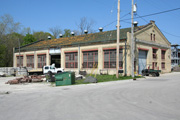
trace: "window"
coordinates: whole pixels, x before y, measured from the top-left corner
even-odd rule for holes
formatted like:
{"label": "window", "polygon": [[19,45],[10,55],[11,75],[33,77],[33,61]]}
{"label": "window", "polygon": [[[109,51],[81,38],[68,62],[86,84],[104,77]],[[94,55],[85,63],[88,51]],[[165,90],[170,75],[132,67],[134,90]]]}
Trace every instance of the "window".
{"label": "window", "polygon": [[45,69],[49,69],[50,68],[46,66]]}
{"label": "window", "polygon": [[41,68],[46,65],[46,55],[38,55],[38,68]]}
{"label": "window", "polygon": [[157,49],[153,49],[153,59],[157,59]]}
{"label": "window", "polygon": [[152,32],[150,36],[151,42],[152,40]]}
{"label": "window", "polygon": [[165,62],[162,62],[161,64],[161,68],[164,69],[165,69]]}
{"label": "window", "polygon": [[32,55],[28,56],[27,57],[27,67],[31,67],[34,68],[34,56]]}
{"label": "window", "polygon": [[65,53],[65,68],[77,68],[78,62],[77,64],[78,55],[77,57],[77,52],[72,52],[74,53]]}
{"label": "window", "polygon": [[165,59],[165,53],[166,51],[165,50],[161,50],[161,59]]}
{"label": "window", "polygon": [[153,34],[153,39],[155,42],[155,34]]}
{"label": "window", "polygon": [[23,56],[17,56],[17,67],[23,67]]}
{"label": "window", "polygon": [[[104,68],[116,68],[116,49],[112,49],[114,50],[104,50]],[[122,70],[123,66],[123,54],[122,56],[123,51],[121,48],[119,51],[119,68],[121,68]]]}
{"label": "window", "polygon": [[155,69],[153,70],[157,69],[157,62],[153,62],[152,65],[152,69]]}
{"label": "window", "polygon": [[97,68],[98,66],[98,51],[90,51],[86,52],[83,52],[83,68]]}

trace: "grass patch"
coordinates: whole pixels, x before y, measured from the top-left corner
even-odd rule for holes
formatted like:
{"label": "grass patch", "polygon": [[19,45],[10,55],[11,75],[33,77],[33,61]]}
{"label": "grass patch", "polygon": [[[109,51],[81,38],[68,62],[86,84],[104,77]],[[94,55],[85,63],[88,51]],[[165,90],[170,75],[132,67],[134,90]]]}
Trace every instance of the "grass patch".
{"label": "grass patch", "polygon": [[[99,82],[103,82],[116,81],[123,80],[134,79],[130,76],[119,76],[119,78],[116,78],[116,75],[96,75],[96,80],[97,78],[99,84]],[[75,84],[72,85],[86,84],[91,84],[89,83],[84,83],[84,80],[86,79],[83,79],[79,80],[75,80]],[[133,78],[144,78],[141,76],[136,76]],[[51,86],[55,86],[55,82],[51,82]],[[95,75],[92,75],[92,77],[95,77]],[[91,75],[87,75],[86,77],[90,76]]]}
{"label": "grass patch", "polygon": [[[119,78],[116,78],[116,75],[96,75],[96,80],[97,78],[98,82],[102,82],[115,81],[121,80],[134,79],[130,76],[119,76]],[[76,79],[75,84],[87,84],[89,83],[84,83],[84,80],[86,79],[81,79],[83,80],[77,80]],[[142,78],[142,76],[135,76],[135,78]],[[95,75],[92,75],[92,77],[95,77]],[[90,76],[91,75],[87,75],[86,77]]]}

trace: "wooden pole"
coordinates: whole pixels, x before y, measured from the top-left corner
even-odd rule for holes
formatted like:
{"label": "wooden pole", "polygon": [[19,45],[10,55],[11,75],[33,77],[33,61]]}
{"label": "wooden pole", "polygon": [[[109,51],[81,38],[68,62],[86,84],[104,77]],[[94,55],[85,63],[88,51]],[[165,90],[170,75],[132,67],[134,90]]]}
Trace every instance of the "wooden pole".
{"label": "wooden pole", "polygon": [[120,0],[118,0],[118,6],[117,19],[117,41],[116,54],[116,76],[118,79],[119,76],[119,72],[118,74],[119,68],[119,46],[120,32]]}

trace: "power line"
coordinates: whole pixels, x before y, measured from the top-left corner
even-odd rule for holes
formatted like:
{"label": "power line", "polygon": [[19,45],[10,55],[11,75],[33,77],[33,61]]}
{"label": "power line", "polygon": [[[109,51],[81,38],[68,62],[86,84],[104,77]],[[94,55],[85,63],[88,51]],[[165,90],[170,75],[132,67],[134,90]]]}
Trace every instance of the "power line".
{"label": "power line", "polygon": [[[160,28],[161,31],[172,36],[176,37],[180,37],[180,36],[175,35],[167,32],[161,29]],[[148,23],[149,22],[142,17],[137,14],[138,16],[146,22]]]}
{"label": "power line", "polygon": [[[112,22],[102,27],[104,28],[118,21],[116,20]],[[130,14],[130,12],[121,17],[121,19],[125,17]],[[120,21],[125,22],[124,20],[120,20]]]}
{"label": "power line", "polygon": [[161,29],[159,29],[165,33],[170,35],[176,37],[180,38],[180,36],[175,35],[167,32]]}
{"label": "power line", "polygon": [[[156,15],[165,13],[175,11],[180,9],[180,8],[174,8],[176,9],[172,9],[160,12],[150,14],[141,16],[137,14],[139,16],[134,18],[135,19],[140,18],[144,20],[144,21],[148,23],[149,22],[142,17],[146,17]],[[175,37],[180,37],[180,36],[174,35],[165,31],[161,29],[161,31],[163,31],[165,33]],[[130,20],[132,18],[127,18],[129,19],[125,19],[119,20],[122,22],[129,23],[131,22],[126,22],[126,20]],[[104,28],[116,22],[117,20],[114,21],[108,24],[103,27]],[[122,18],[128,15],[129,14],[131,13],[126,13],[128,14],[125,14]]]}
{"label": "power line", "polygon": [[[176,9],[172,9],[160,12],[150,14],[137,17],[133,18],[135,19],[145,17],[152,16],[165,13],[175,11],[180,9],[180,8],[174,8]],[[129,19],[123,19],[126,20],[130,20],[132,18],[127,18]]]}

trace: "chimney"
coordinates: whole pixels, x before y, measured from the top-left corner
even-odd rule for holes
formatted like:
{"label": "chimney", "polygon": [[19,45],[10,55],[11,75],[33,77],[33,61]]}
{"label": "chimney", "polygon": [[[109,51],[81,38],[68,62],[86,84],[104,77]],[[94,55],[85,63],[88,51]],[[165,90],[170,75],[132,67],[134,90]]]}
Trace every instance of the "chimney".
{"label": "chimney", "polygon": [[133,25],[134,23],[134,27],[137,27],[138,23],[137,21],[134,21]]}
{"label": "chimney", "polygon": [[88,34],[88,30],[84,30],[84,33],[87,34]]}
{"label": "chimney", "polygon": [[102,32],[103,30],[103,28],[101,26],[99,29],[99,32]]}
{"label": "chimney", "polygon": [[64,36],[61,34],[59,34],[59,38],[62,38]]}
{"label": "chimney", "polygon": [[48,39],[51,40],[51,36],[48,36]]}
{"label": "chimney", "polygon": [[155,23],[155,21],[154,20],[150,20],[150,23]]}
{"label": "chimney", "polygon": [[71,32],[71,35],[74,36],[76,34],[73,32]]}

